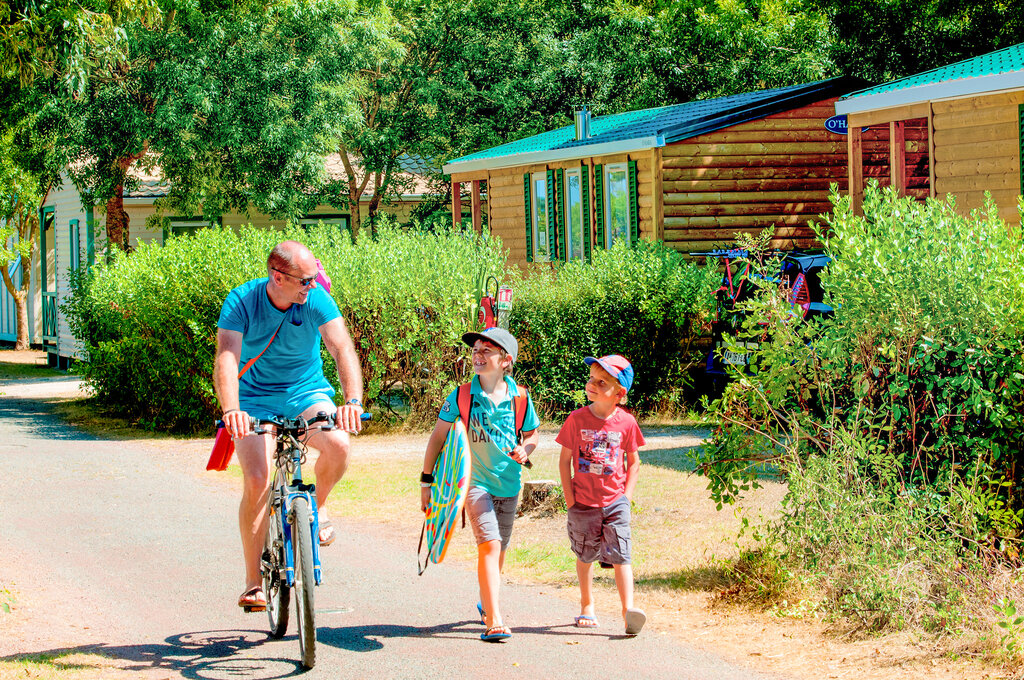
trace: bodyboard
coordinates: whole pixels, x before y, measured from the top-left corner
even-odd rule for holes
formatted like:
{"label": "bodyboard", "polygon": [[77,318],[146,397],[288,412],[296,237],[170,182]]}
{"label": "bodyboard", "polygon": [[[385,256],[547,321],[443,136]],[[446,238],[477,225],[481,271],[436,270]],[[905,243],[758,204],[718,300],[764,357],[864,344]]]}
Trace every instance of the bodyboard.
{"label": "bodyboard", "polygon": [[467,434],[461,420],[456,420],[447,436],[435,466],[434,476],[435,480],[431,488],[430,502],[426,515],[426,535],[428,560],[436,564],[443,560],[457,521],[466,500],[470,478],[471,464],[471,454]]}

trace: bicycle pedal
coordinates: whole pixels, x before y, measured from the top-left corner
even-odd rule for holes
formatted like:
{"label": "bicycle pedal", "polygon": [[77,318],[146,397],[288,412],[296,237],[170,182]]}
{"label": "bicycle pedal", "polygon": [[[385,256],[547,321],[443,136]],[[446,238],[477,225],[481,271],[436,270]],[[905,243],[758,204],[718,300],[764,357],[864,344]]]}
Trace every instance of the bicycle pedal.
{"label": "bicycle pedal", "polygon": [[265,606],[244,606],[243,609],[245,613],[255,613],[267,611]]}

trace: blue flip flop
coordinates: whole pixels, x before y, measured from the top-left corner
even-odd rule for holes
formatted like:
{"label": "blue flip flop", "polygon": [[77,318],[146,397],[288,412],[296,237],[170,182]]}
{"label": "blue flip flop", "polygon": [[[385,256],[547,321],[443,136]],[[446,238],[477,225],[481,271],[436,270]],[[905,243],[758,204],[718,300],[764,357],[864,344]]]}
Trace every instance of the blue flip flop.
{"label": "blue flip flop", "polygon": [[480,623],[486,625],[486,616],[485,611],[482,606],[482,603],[478,601],[476,605],[480,618]]}
{"label": "blue flip flop", "polygon": [[600,625],[595,615],[580,615],[575,617],[575,626],[579,628],[596,628]]}
{"label": "blue flip flop", "polygon": [[488,629],[480,635],[481,640],[489,642],[500,642],[506,640],[512,636],[511,630],[507,626],[501,625],[497,625]]}

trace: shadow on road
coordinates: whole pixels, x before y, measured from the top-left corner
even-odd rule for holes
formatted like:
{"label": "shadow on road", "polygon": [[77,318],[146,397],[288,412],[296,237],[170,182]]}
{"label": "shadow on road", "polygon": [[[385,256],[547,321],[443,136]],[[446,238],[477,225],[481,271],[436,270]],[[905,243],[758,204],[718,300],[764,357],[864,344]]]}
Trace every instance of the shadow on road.
{"label": "shadow on road", "polygon": [[12,430],[18,429],[30,437],[52,440],[95,440],[98,438],[54,417],[54,406],[46,400],[20,397],[6,397],[0,400],[0,421]]}
{"label": "shadow on road", "polygon": [[177,673],[186,678],[210,680],[243,677],[258,680],[271,680],[303,674],[304,670],[298,661],[298,645],[294,644],[296,658],[259,658],[248,652],[270,641],[268,634],[262,631],[221,630],[186,633],[169,637],[162,644],[116,645],[95,644],[0,657],[0,661],[35,660],[39,657],[55,659],[73,654],[92,654],[127,662],[117,665],[127,671],[162,670]]}
{"label": "shadow on road", "polygon": [[[357,626],[334,628],[318,627],[317,640],[319,644],[325,644],[349,651],[358,652],[369,652],[382,650],[385,646],[382,640],[396,638],[448,638],[478,641],[483,628],[479,621],[469,620],[427,627],[402,626],[386,624]],[[514,636],[537,635],[549,635],[578,637],[583,636],[592,636],[610,639],[629,639],[623,634],[617,634],[608,630],[576,628],[572,623],[548,626],[514,626],[513,631]]]}

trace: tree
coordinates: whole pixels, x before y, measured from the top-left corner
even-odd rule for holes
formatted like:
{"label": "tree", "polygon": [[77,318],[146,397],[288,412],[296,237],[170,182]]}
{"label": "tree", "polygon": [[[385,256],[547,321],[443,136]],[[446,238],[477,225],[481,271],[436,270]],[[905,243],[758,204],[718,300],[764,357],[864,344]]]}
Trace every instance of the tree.
{"label": "tree", "polygon": [[[68,135],[68,130],[50,125],[31,112],[38,109],[42,94],[31,86],[22,90],[8,89],[0,94],[0,108],[3,112],[0,136],[0,275],[15,304],[16,316],[16,349],[27,349],[30,343],[27,310],[33,260],[39,235],[39,217],[42,200],[59,178],[60,169],[67,162],[60,141]],[[11,274],[12,265],[20,259],[22,263],[20,280],[15,281]]]}
{"label": "tree", "polygon": [[104,63],[117,60],[124,52],[126,35],[118,22],[128,17],[154,16],[158,11],[154,0],[87,0],[80,2],[69,0],[14,0],[0,4],[0,81],[14,81],[21,87],[28,87],[38,78],[55,78],[74,92],[82,92],[91,71]]}
{"label": "tree", "polygon": [[171,187],[170,195],[160,201],[160,209],[213,218],[230,210],[246,212],[250,206],[276,217],[297,218],[322,199],[319,190],[325,183],[323,159],[334,132],[351,113],[354,101],[351,80],[377,17],[368,12],[358,16],[346,0],[274,0],[230,3],[172,1],[158,21],[136,18],[124,23],[128,47],[125,58],[103,72],[96,72],[81,97],[63,99],[61,116],[81,122],[74,144],[73,179],[88,201],[106,203],[108,242],[123,249],[129,246],[129,224],[121,196],[133,185],[132,169],[137,165],[150,170],[157,168]]}
{"label": "tree", "polygon": [[821,13],[829,21],[832,58],[845,73],[878,82],[904,77],[1016,44],[1024,33],[1024,3],[1003,0],[808,0],[810,9]]}

